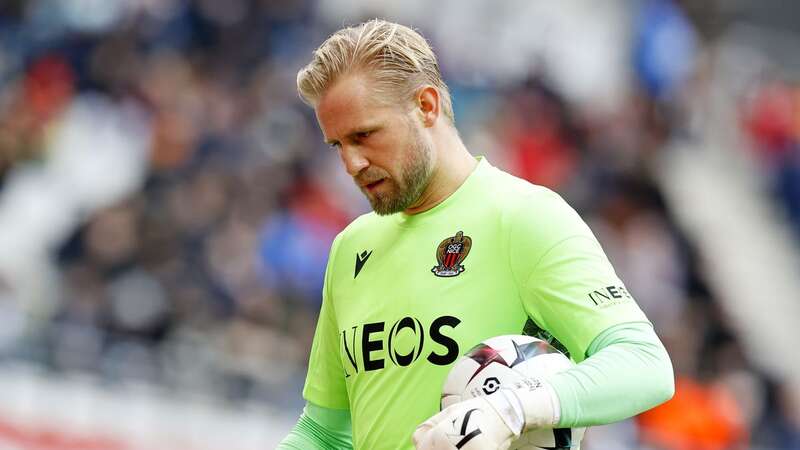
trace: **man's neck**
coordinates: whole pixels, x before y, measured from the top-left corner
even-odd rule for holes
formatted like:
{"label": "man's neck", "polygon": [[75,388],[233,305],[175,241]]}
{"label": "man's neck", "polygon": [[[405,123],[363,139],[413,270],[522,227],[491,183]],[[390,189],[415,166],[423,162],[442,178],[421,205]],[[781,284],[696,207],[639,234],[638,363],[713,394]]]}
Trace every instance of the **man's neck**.
{"label": "man's neck", "polygon": [[474,170],[478,162],[467,150],[457,133],[454,132],[440,143],[444,147],[437,146],[437,160],[434,162],[435,166],[429,183],[418,202],[404,211],[406,214],[413,215],[429,210],[445,200],[459,188]]}

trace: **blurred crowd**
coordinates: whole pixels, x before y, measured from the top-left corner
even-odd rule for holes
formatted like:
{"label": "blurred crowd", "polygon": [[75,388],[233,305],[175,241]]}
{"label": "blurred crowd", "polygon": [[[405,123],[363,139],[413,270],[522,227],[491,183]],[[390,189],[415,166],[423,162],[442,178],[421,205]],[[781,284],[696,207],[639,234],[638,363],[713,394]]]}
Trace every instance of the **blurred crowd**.
{"label": "blurred crowd", "polygon": [[[20,238],[3,242],[0,273],[0,362],[26,360],[58,373],[90,373],[111,384],[141,379],[174,390],[201,390],[233,401],[254,399],[296,411],[320,299],[322,277],[332,237],[368,206],[339,165],[336,154],[322,143],[313,114],[297,97],[293,77],[316,45],[342,24],[332,10],[353,4],[345,1],[187,0],[11,0],[0,3],[0,226]],[[692,134],[685,120],[686,98],[705,37],[678,4],[663,0],[614,3],[627,32],[620,36],[625,87],[609,102],[570,88],[547,64],[508,68],[502,75],[488,71],[473,77],[474,60],[459,60],[458,30],[445,36],[410,11],[392,11],[431,38],[454,96],[457,124],[471,151],[508,171],[560,192],[591,225],[620,275],[653,322],[672,355],[677,377],[676,399],[657,409],[595,436],[593,448],[717,449],[800,448],[800,418],[783,393],[784,385],[753,366],[700,268],[696,249],[680,229],[657,184],[658,158],[672,140]],[[742,124],[776,175],[775,193],[800,228],[800,97],[795,86],[786,83],[762,86],[742,102]],[[379,13],[365,7],[345,22],[353,24]],[[17,242],[38,239],[45,243],[40,250]],[[50,188],[21,188],[27,178]],[[31,213],[34,207],[47,208],[47,214]]]}
{"label": "blurred crowd", "polygon": [[768,175],[770,182],[769,189],[775,195],[791,222],[797,237],[800,238],[800,85],[797,81],[773,74],[754,87],[748,96],[741,101],[742,127],[752,142],[751,147],[761,167]]}

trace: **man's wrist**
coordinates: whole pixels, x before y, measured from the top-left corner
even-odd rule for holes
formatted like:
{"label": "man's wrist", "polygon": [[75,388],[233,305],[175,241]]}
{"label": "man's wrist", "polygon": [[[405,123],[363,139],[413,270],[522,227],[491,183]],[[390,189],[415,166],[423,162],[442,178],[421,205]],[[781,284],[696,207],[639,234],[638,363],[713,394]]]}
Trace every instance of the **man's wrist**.
{"label": "man's wrist", "polygon": [[518,397],[509,389],[501,389],[496,392],[485,397],[486,400],[515,436],[519,436],[524,428],[524,411]]}
{"label": "man's wrist", "polygon": [[514,388],[508,390],[510,394],[516,397],[523,412],[523,431],[534,429],[549,428],[553,428],[560,422],[560,401],[552,385],[544,381],[534,378],[527,378],[519,382],[514,384]]}

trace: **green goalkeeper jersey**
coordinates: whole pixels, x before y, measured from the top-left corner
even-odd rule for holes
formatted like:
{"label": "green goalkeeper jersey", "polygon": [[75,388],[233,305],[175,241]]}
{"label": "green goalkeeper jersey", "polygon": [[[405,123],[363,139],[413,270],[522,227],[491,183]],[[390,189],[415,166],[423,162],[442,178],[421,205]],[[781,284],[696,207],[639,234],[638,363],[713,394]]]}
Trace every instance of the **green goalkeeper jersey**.
{"label": "green goalkeeper jersey", "polygon": [[415,427],[439,411],[441,389],[450,367],[459,356],[486,338],[507,334],[529,334],[548,340],[579,363],[594,338],[613,325],[647,320],[614,271],[593,234],[578,214],[553,192],[507,174],[483,160],[455,193],[433,208],[419,214],[380,216],[372,213],[359,217],[337,236],[333,243],[325,277],[322,306],[311,353],[303,397],[314,405],[351,411],[355,449],[413,449],[411,438]]}

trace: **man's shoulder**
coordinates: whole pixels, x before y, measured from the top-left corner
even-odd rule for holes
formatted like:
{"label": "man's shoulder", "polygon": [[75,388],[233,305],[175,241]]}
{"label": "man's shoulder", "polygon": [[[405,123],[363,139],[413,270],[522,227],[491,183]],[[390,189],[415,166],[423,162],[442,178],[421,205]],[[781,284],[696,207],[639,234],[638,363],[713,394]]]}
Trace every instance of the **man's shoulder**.
{"label": "man's shoulder", "polygon": [[350,236],[361,234],[365,232],[371,232],[378,228],[384,227],[390,225],[389,216],[381,216],[373,212],[368,212],[357,217],[348,224],[339,234],[341,238],[346,238]]}
{"label": "man's shoulder", "polygon": [[391,222],[388,216],[380,216],[373,212],[369,212],[359,216],[350,222],[335,238],[335,244],[340,246],[347,243],[355,238],[364,238],[365,234],[380,233],[382,229],[391,226]]}
{"label": "man's shoulder", "polygon": [[566,204],[560,195],[549,188],[518,177],[503,170],[492,166],[484,182],[487,187],[487,191],[492,193],[492,197],[504,207],[517,208],[528,210],[547,207],[556,204]]}
{"label": "man's shoulder", "polygon": [[546,241],[566,234],[585,234],[590,233],[587,226],[575,210],[561,195],[547,187],[535,184],[498,169],[493,168],[492,173],[485,181],[492,194],[496,206],[502,214],[504,225],[518,235],[522,234]]}

